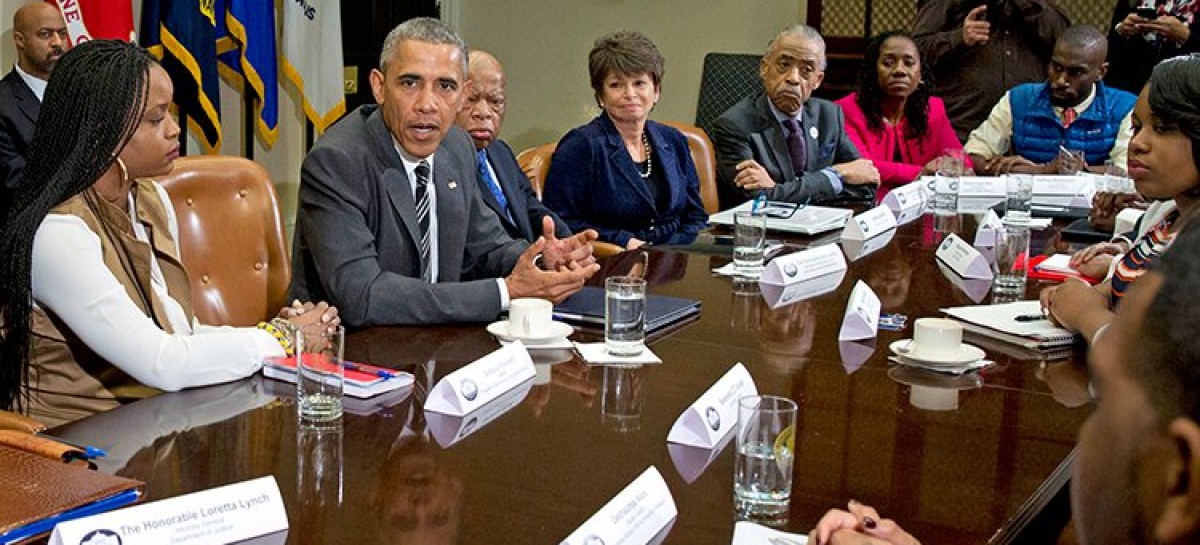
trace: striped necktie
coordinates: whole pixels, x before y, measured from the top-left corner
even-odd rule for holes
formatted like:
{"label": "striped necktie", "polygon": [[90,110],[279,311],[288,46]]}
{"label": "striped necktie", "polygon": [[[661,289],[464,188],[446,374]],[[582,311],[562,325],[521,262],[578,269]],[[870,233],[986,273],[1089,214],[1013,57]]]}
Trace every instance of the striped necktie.
{"label": "striped necktie", "polygon": [[425,282],[432,282],[430,227],[430,198],[428,190],[430,168],[427,161],[420,161],[415,170],[417,185],[416,183],[415,199],[417,216],[421,238],[420,242],[421,276]]}

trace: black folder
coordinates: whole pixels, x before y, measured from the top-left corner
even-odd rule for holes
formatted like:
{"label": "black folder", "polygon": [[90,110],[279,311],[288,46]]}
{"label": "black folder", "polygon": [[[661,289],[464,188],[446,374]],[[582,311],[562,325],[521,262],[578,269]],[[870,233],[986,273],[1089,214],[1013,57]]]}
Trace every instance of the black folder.
{"label": "black folder", "polygon": [[[605,319],[605,291],[603,287],[585,286],[582,290],[554,307],[554,317],[562,321],[582,326],[603,328]],[[698,300],[651,294],[647,294],[645,325],[648,334],[699,313],[702,304]]]}

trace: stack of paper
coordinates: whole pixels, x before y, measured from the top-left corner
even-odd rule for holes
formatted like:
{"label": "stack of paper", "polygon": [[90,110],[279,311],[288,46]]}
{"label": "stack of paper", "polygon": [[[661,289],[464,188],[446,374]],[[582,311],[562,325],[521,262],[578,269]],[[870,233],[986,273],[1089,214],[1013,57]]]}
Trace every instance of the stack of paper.
{"label": "stack of paper", "polygon": [[[799,208],[789,217],[767,217],[766,224],[768,230],[811,235],[842,228],[852,214],[851,210],[846,209],[807,205]],[[735,211],[751,211],[754,201],[748,201],[732,209],[719,212],[710,216],[709,223],[732,226]]]}
{"label": "stack of paper", "polygon": [[969,333],[1002,341],[1029,349],[1048,351],[1070,346],[1075,343],[1078,337],[1074,332],[1057,326],[1043,316],[1039,301],[1018,301],[1002,304],[943,308],[942,311],[963,323],[964,331]]}

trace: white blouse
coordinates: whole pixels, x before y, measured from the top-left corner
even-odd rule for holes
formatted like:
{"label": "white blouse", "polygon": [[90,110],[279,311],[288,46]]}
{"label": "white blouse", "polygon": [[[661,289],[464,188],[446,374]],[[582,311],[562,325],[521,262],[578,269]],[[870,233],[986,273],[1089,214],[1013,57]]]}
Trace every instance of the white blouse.
{"label": "white blouse", "polygon": [[[283,349],[270,333],[256,328],[213,327],[187,321],[181,306],[169,296],[157,260],[152,260],[152,283],[155,296],[163,303],[175,334],[166,333],[138,308],[104,262],[99,237],[79,218],[72,215],[50,214],[44,219],[34,238],[31,283],[35,304],[59,317],[73,333],[101,357],[145,385],[168,391],[241,379],[259,370],[263,357],[284,355]],[[164,190],[156,185],[167,214],[170,232],[178,241],[178,226],[169,198]],[[136,238],[149,243],[146,231],[134,220]]]}

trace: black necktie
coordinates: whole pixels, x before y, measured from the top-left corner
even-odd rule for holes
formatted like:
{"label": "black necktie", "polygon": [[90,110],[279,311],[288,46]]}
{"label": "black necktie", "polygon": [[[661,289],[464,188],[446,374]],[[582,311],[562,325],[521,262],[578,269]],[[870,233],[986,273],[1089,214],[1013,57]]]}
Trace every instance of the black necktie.
{"label": "black necktie", "polygon": [[416,181],[415,199],[417,216],[421,238],[420,242],[421,272],[422,279],[427,282],[432,282],[430,226],[430,198],[428,190],[430,167],[426,161],[421,161],[415,169]]}
{"label": "black necktie", "polygon": [[783,123],[788,132],[786,139],[792,164],[795,172],[797,176],[802,176],[806,170],[806,143],[799,123],[794,118],[789,118]]}

